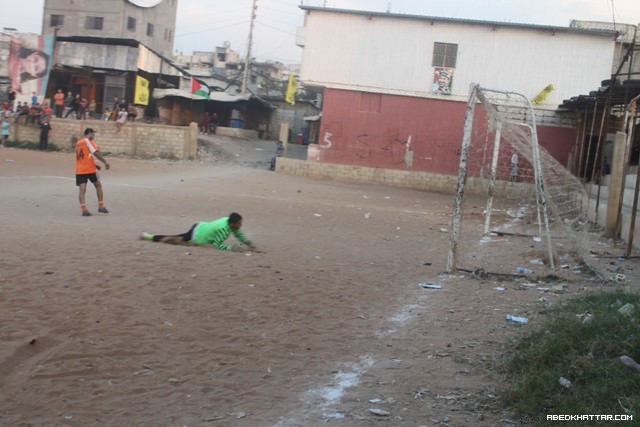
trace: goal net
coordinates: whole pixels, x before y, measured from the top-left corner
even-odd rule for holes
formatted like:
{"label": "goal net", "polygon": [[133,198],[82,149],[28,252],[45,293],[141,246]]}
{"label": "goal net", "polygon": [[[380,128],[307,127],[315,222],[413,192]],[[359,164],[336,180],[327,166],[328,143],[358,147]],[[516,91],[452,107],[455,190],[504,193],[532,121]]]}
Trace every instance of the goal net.
{"label": "goal net", "polygon": [[[553,270],[564,263],[575,262],[576,258],[597,272],[597,266],[589,264],[589,250],[596,240],[588,214],[588,196],[581,182],[542,147],[538,145],[535,113],[529,100],[519,93],[493,90],[474,85],[471,89],[465,116],[464,135],[460,151],[460,163],[450,231],[450,243],[446,271],[452,272],[458,269],[486,269],[485,265],[497,266],[509,273],[515,273],[519,265],[531,270],[541,269],[543,265]],[[527,248],[517,265],[503,265],[508,254],[513,261],[514,249]],[[526,245],[519,244],[524,239],[529,239],[531,243]]]}

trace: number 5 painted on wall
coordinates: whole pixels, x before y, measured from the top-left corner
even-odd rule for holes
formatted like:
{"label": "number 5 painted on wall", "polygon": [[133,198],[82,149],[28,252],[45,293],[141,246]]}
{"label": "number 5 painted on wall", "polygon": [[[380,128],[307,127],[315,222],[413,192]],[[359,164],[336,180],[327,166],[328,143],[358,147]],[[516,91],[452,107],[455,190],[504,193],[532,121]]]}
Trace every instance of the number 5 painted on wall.
{"label": "number 5 painted on wall", "polygon": [[329,149],[332,145],[331,139],[333,135],[331,132],[325,132],[325,134],[323,140],[323,144],[320,146],[324,149]]}

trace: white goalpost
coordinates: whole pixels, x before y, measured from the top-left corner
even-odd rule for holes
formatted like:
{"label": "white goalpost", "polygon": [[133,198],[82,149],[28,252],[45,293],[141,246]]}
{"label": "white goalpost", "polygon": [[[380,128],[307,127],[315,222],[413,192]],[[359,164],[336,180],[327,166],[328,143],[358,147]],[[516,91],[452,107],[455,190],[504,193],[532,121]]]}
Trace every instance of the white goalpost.
{"label": "white goalpost", "polygon": [[[461,262],[478,262],[469,253],[486,242],[489,235],[512,235],[528,237],[539,243],[542,261],[552,270],[556,268],[559,247],[564,252],[577,254],[583,262],[587,262],[589,244],[584,237],[593,242],[588,215],[588,198],[582,183],[542,147],[538,143],[535,111],[528,97],[518,93],[484,88],[474,83],[471,87],[465,115],[464,132],[460,153],[457,185],[452,215],[446,272],[454,272]],[[472,221],[465,227],[463,219],[477,217],[478,196],[484,201],[483,221]],[[464,207],[468,198],[474,198],[473,207]],[[506,232],[508,227],[519,227],[519,232]],[[489,251],[499,260],[501,250]],[[492,228],[492,223],[500,223]]]}

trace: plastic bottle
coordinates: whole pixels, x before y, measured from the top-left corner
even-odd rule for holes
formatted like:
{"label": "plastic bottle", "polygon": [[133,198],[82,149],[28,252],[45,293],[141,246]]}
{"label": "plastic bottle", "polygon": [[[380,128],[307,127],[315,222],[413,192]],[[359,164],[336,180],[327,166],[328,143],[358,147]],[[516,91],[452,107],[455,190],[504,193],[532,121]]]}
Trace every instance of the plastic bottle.
{"label": "plastic bottle", "polygon": [[514,323],[525,324],[528,322],[528,318],[526,317],[514,316],[510,314],[507,314],[506,317],[506,321]]}
{"label": "plastic bottle", "polygon": [[521,267],[517,267],[517,273],[522,274],[529,274],[533,273],[533,270],[520,266]]}

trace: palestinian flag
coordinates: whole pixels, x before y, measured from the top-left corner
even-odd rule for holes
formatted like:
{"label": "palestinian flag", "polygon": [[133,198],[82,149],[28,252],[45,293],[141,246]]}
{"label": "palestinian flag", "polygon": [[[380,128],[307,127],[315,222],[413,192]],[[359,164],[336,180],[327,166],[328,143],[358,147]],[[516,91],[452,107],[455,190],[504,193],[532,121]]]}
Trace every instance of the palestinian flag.
{"label": "palestinian flag", "polygon": [[194,78],[192,78],[191,81],[191,93],[208,99],[209,97],[210,89],[205,83]]}

